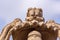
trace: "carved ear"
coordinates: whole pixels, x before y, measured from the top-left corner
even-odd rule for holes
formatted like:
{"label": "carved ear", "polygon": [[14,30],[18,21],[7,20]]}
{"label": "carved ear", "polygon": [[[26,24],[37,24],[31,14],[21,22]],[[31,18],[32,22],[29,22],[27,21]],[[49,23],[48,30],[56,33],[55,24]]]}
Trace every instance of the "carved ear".
{"label": "carved ear", "polygon": [[39,14],[41,18],[43,15],[43,13],[41,12],[43,12],[41,8],[39,8]]}
{"label": "carved ear", "polygon": [[29,17],[29,11],[33,9],[32,8],[28,8],[27,17]]}
{"label": "carved ear", "polygon": [[41,8],[39,8],[40,12],[43,12]]}

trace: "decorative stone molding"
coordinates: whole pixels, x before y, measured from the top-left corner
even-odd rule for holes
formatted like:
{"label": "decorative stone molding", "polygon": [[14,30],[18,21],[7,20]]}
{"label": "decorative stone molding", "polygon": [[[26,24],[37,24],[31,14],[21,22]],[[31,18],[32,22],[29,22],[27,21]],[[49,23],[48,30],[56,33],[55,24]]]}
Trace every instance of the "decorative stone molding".
{"label": "decorative stone molding", "polygon": [[[13,40],[35,40],[35,36],[37,36],[36,40],[56,40],[57,39],[57,37],[60,37],[60,24],[59,24],[53,21],[53,20],[50,20],[45,22],[45,19],[43,18],[43,12],[41,8],[30,8],[28,9],[27,15],[24,22],[23,23],[22,20],[18,18],[15,19],[14,21],[8,24],[3,29],[0,35],[0,40],[9,40],[11,34],[13,38]],[[32,37],[30,36],[30,37],[28,37],[30,34],[34,34],[34,35],[32,35]],[[30,38],[33,38],[33,39]],[[34,35],[36,35],[34,36]],[[37,33],[37,34],[36,34]],[[38,36],[37,35],[38,35]]]}

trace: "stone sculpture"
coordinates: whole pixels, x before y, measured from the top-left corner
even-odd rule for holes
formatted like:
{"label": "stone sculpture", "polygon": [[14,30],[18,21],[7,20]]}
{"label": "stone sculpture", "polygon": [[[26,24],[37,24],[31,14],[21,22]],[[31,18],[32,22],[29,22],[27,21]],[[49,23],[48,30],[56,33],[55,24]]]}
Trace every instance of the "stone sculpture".
{"label": "stone sculpture", "polygon": [[[56,40],[58,36],[59,38],[60,36],[60,24],[56,23],[52,20],[46,21],[45,23],[45,19],[43,17],[43,12],[41,8],[29,8],[27,12],[27,15],[24,22],[22,22],[22,20],[18,18],[17,18],[12,22],[6,25],[3,29],[0,35],[0,40],[9,40],[10,36],[11,34],[13,38],[13,40],[55,40]],[[35,36],[37,36],[36,39],[35,38]],[[32,35],[33,34],[35,35]]]}
{"label": "stone sculpture", "polygon": [[42,40],[40,32],[36,31],[33,31],[28,34],[28,39],[26,40]]}

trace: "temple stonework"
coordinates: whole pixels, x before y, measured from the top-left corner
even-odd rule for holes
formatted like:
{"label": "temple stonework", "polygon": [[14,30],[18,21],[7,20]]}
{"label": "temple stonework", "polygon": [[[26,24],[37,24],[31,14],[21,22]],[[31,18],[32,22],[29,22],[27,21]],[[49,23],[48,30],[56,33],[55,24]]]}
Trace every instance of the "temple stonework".
{"label": "temple stonework", "polygon": [[27,12],[27,17],[26,15],[25,21],[20,20],[22,19],[17,18],[13,21],[5,26],[2,31],[0,35],[0,40],[9,40],[11,35],[12,35],[13,39],[14,40],[57,40],[57,37],[60,37],[60,24],[57,23],[53,20],[49,20],[45,22],[45,20],[43,16],[43,12],[41,8],[29,8]]}

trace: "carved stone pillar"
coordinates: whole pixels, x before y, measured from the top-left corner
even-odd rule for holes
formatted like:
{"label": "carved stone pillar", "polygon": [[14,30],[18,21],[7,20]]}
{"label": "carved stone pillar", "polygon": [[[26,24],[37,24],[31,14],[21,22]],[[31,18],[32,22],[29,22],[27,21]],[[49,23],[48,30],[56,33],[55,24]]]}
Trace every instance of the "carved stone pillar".
{"label": "carved stone pillar", "polygon": [[28,36],[27,40],[42,40],[41,33],[37,31],[33,31],[29,33]]}

